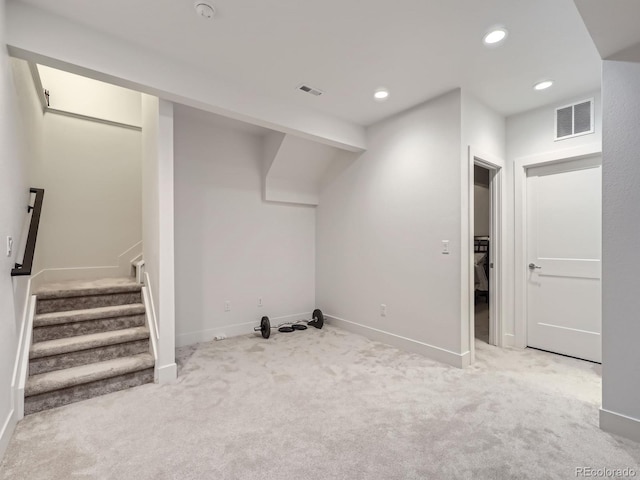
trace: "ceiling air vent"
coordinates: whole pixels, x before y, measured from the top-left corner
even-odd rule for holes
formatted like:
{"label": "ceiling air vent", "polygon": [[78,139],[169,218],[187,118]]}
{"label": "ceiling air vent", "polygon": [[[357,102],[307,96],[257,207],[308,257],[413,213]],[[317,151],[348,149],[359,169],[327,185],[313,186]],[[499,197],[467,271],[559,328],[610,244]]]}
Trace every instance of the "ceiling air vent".
{"label": "ceiling air vent", "polygon": [[308,93],[315,96],[319,96],[323,95],[324,92],[318,89],[309,86],[305,84],[301,84],[303,85],[298,86],[298,90]]}
{"label": "ceiling air vent", "polygon": [[555,139],[560,140],[594,132],[594,118],[593,99],[589,99],[570,105],[557,108],[555,118]]}

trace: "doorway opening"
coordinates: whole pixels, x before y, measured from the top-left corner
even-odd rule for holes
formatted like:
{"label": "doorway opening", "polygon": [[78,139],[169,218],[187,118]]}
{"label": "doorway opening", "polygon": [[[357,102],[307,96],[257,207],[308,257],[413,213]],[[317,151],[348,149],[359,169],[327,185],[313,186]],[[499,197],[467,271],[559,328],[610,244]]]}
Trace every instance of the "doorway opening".
{"label": "doorway opening", "polygon": [[492,171],[480,165],[474,164],[474,232],[473,257],[472,257],[474,276],[474,314],[475,319],[474,332],[474,338],[490,344],[490,294],[492,286],[490,282],[490,270],[493,260],[490,249],[491,241],[491,183]]}
{"label": "doorway opening", "polygon": [[501,347],[503,343],[502,324],[502,283],[504,262],[502,257],[503,193],[504,160],[482,153],[470,148],[469,163],[469,258],[468,262],[469,298],[468,304],[469,326],[469,347],[471,364],[475,361],[476,343]]}

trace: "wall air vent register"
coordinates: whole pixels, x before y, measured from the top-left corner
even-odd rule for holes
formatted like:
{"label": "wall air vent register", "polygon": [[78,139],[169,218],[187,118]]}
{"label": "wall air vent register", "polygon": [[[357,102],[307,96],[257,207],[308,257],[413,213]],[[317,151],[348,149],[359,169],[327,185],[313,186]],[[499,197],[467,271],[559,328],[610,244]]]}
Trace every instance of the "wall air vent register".
{"label": "wall air vent register", "polygon": [[319,96],[323,95],[324,92],[318,89],[312,87],[305,84],[302,84],[298,86],[298,90],[308,93],[315,96]]}
{"label": "wall air vent register", "polygon": [[570,105],[560,107],[555,110],[555,140],[561,140],[587,134],[594,133],[594,116],[593,99],[589,99]]}

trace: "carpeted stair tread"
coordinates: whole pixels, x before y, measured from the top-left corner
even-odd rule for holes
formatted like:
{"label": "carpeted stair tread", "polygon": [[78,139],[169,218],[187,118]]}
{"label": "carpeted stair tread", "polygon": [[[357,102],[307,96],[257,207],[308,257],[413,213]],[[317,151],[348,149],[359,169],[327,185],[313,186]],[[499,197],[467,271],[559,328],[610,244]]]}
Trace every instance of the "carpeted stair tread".
{"label": "carpeted stair tread", "polygon": [[141,285],[136,282],[134,278],[113,278],[109,279],[104,279],[88,281],[70,281],[46,284],[41,286],[36,292],[36,296],[40,299],[44,300],[51,299],[77,297],[95,295],[103,295],[120,293],[137,292],[141,291]]}
{"label": "carpeted stair tread", "polygon": [[154,382],[154,368],[148,368],[146,369],[91,382],[48,392],[37,395],[26,397],[24,406],[25,416],[45,410],[54,408],[114,392],[131,388]]}
{"label": "carpeted stair tread", "polygon": [[155,365],[153,355],[147,353],[115,359],[97,363],[59,370],[29,377],[25,389],[25,397],[28,397],[101,380],[151,368]]}
{"label": "carpeted stair tread", "polygon": [[145,314],[144,304],[138,303],[136,304],[129,304],[67,311],[39,314],[34,315],[34,327],[40,327],[65,324],[91,320],[133,315]]}
{"label": "carpeted stair tread", "polygon": [[145,339],[149,337],[149,330],[145,327],[135,327],[132,328],[71,337],[34,343],[30,348],[29,358],[32,359],[84,350]]}

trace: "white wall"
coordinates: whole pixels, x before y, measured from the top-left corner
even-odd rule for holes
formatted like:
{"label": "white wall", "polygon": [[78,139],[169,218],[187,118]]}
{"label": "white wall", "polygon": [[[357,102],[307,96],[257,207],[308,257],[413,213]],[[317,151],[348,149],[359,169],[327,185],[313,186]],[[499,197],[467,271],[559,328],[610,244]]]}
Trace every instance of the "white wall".
{"label": "white wall", "polygon": [[[262,174],[266,137],[224,126],[219,121],[186,107],[175,107],[175,209],[176,245],[176,322],[177,344],[184,345],[212,339],[216,335],[234,335],[251,332],[264,314],[273,319],[292,315],[294,319],[305,318],[315,307],[315,209],[307,206],[264,202],[262,191]],[[224,312],[224,301],[231,301],[231,311]],[[263,299],[263,307],[256,306],[259,296]]]}
{"label": "white wall", "polygon": [[[20,159],[22,169],[26,172],[27,186],[36,186],[30,180],[33,167],[41,157],[43,141],[43,111],[31,78],[31,73],[27,62],[11,58],[11,68],[13,75],[17,110],[14,118],[18,127],[16,131],[20,142],[21,152]],[[13,279],[15,321],[17,330],[25,326],[26,316],[31,292],[33,288],[32,276],[17,276]],[[31,216],[24,216],[22,230],[15,238],[15,250],[13,257],[18,261],[22,261],[24,254],[26,239],[30,224]],[[18,387],[19,378],[14,370],[13,386],[14,390],[14,420],[20,419],[23,414],[23,393]],[[20,340],[24,341],[24,332],[20,331]],[[38,238],[36,252],[41,243],[41,238]],[[30,205],[34,200],[36,196],[31,196]],[[35,265],[31,272],[36,272]]]}
{"label": "white wall", "polygon": [[157,369],[159,383],[169,382],[176,378],[177,372],[175,361],[175,265],[174,190],[174,115],[172,103],[149,95],[142,95],[142,156],[143,160],[142,205],[142,227],[143,257],[145,261],[145,271],[148,276],[159,333]]}
{"label": "white wall", "polygon": [[[600,92],[588,92],[570,99],[516,115],[507,118],[507,155],[511,163],[519,158],[543,153],[559,151],[592,144],[602,144],[602,105]],[[594,133],[557,141],[554,141],[555,135],[555,108],[590,98],[594,98],[594,123],[595,129]]]}
{"label": "white wall", "polygon": [[[273,201],[314,205],[318,204],[321,184],[326,172],[338,155],[338,149],[316,142],[291,135],[286,135],[280,142],[276,153],[273,158],[267,158],[266,162],[269,167],[265,179],[265,200]],[[266,150],[273,151],[273,142],[278,140],[277,133],[269,137]]]}
{"label": "white wall", "polygon": [[25,153],[24,167],[26,167],[27,177],[31,187],[38,187],[32,181],[36,172],[41,166],[43,157],[44,135],[44,117],[42,108],[27,61],[14,58],[10,58],[10,62],[20,115],[21,135]]}
{"label": "white wall", "polygon": [[640,441],[640,350],[637,343],[640,338],[640,323],[638,319],[640,308],[640,248],[640,150],[640,137],[637,132],[640,121],[640,63],[605,61],[603,73],[604,124],[605,128],[603,142],[603,254],[602,258],[603,314],[602,332],[603,388],[601,427]]}
{"label": "white wall", "polygon": [[50,92],[49,103],[51,108],[111,121],[141,127],[141,108],[140,93],[135,91],[122,88],[117,86],[41,65],[38,68],[43,88]]}
{"label": "white wall", "polygon": [[[328,315],[342,319],[340,325],[371,335],[382,335],[385,341],[396,343],[453,364],[461,365],[468,340],[461,345],[461,243],[461,93],[456,90],[372,126],[368,130],[368,150],[352,163],[332,182],[325,186],[317,212],[317,303]],[[450,240],[451,255],[441,254],[441,240]],[[380,316],[380,304],[387,304],[387,317]]]}
{"label": "white wall", "polygon": [[36,255],[36,271],[43,269],[113,266],[118,264],[118,256],[141,241],[141,134],[137,131],[80,119],[52,114],[46,114],[43,119],[43,140],[42,159],[33,166],[30,180],[35,186],[45,189],[45,194]]}
{"label": "white wall", "polygon": [[158,309],[158,303],[160,298],[158,290],[159,282],[159,206],[158,163],[159,98],[143,94],[141,99],[142,143],[142,224],[143,255],[145,263],[145,272],[150,276],[152,294],[156,310]]}
{"label": "white wall", "polygon": [[0,223],[0,240],[3,247],[0,253],[0,456],[1,459],[14,427],[12,392],[11,384],[20,327],[16,317],[16,306],[20,299],[14,299],[14,285],[9,274],[16,260],[15,254],[10,257],[6,256],[4,248],[7,236],[12,235],[19,245],[28,199],[28,185],[24,163],[25,152],[21,143],[22,127],[20,112],[17,104],[10,64],[5,47],[4,29],[5,1],[0,0]]}
{"label": "white wall", "polygon": [[489,154],[500,159],[504,159],[506,155],[506,126],[504,117],[479,101],[472,95],[465,91],[462,91],[462,116],[463,154],[466,158],[467,147],[471,146],[476,150]]}

